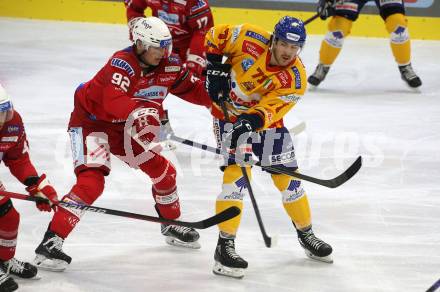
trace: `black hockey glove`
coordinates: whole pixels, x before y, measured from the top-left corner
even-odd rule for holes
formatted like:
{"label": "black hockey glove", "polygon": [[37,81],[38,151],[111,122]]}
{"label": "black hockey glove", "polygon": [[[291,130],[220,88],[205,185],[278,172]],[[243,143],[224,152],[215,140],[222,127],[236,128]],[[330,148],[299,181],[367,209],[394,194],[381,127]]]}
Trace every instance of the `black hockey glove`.
{"label": "black hockey glove", "polygon": [[207,90],[210,97],[215,103],[219,104],[219,98],[221,97],[225,99],[229,96],[229,94],[231,87],[230,75],[231,69],[231,64],[222,64],[221,62],[222,56],[218,55],[208,54],[207,59],[206,77],[206,81],[205,85]]}
{"label": "black hockey glove", "polygon": [[260,116],[256,114],[241,114],[233,125],[231,130],[228,131],[225,135],[226,146],[230,149],[236,149],[240,144],[245,144],[250,136],[251,132],[255,131],[256,129],[261,128],[264,124],[264,122]]}
{"label": "black hockey glove", "polygon": [[334,8],[335,4],[335,0],[319,0],[318,3],[318,5],[317,12],[322,20],[326,20],[329,17],[333,15],[334,15],[335,10]]}

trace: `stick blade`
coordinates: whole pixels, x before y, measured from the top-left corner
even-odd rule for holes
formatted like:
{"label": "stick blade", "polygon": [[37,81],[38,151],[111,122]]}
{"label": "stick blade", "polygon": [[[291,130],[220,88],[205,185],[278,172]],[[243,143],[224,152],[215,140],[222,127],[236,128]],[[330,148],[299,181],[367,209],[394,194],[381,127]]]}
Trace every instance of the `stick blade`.
{"label": "stick blade", "polygon": [[239,215],[241,211],[238,207],[234,206],[232,206],[213,216],[202,221],[198,222],[197,227],[194,226],[195,228],[202,229],[208,228],[233,218]]}

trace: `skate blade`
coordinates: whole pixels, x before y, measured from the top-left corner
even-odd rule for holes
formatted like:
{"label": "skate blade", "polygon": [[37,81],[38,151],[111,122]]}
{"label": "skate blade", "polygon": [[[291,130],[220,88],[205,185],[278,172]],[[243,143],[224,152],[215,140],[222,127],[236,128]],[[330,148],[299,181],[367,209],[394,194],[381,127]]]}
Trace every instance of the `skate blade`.
{"label": "skate blade", "polygon": [[21,277],[17,275],[10,274],[10,275],[14,280],[18,280],[20,283],[22,280],[25,281],[32,280],[30,281],[37,280],[41,280],[41,278],[39,274],[38,275],[38,271],[37,273],[34,277],[28,278]]}
{"label": "skate blade", "polygon": [[38,268],[44,270],[56,272],[60,272],[64,271],[67,267],[68,263],[62,260],[56,259],[50,259],[42,255],[37,255],[34,261],[34,265]]}
{"label": "skate blade", "polygon": [[244,269],[242,268],[233,268],[225,266],[220,263],[216,261],[215,262],[212,272],[213,271],[214,274],[224,276],[230,277],[238,279],[242,279],[244,276]]}
{"label": "skate blade", "polygon": [[304,250],[306,255],[310,258],[317,261],[328,263],[333,263],[333,259],[332,259],[331,255],[326,256],[322,257],[317,256],[312,254],[310,251],[306,250]]}
{"label": "skate blade", "polygon": [[194,249],[200,249],[201,247],[201,246],[197,241],[191,242],[184,242],[177,239],[173,237],[167,236],[166,236],[165,240],[167,244],[174,246],[187,248]]}

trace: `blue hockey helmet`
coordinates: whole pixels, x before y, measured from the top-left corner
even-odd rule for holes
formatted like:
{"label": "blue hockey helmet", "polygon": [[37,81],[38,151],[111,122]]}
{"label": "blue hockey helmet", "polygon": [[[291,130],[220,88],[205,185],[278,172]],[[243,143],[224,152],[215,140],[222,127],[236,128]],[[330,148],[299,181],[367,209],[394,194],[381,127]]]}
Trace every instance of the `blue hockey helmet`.
{"label": "blue hockey helmet", "polygon": [[293,17],[287,16],[282,17],[275,26],[273,34],[275,38],[277,38],[292,44],[294,44],[300,47],[304,46],[306,39],[306,32],[304,24],[301,20]]}

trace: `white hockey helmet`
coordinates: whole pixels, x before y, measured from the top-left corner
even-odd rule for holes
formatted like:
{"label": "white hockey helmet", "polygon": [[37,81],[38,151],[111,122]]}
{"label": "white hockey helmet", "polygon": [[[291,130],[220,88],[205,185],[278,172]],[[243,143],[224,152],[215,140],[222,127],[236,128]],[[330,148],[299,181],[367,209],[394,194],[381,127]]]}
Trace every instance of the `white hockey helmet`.
{"label": "white hockey helmet", "polygon": [[146,18],[141,18],[135,22],[133,26],[132,33],[133,42],[135,45],[139,39],[146,51],[150,46],[158,48],[166,48],[165,56],[167,57],[171,55],[172,49],[172,37],[170,32],[166,24],[160,19],[156,17],[151,16]]}
{"label": "white hockey helmet", "polygon": [[13,118],[13,106],[11,100],[9,96],[6,92],[4,88],[0,85],[0,130],[3,125],[3,124]]}

